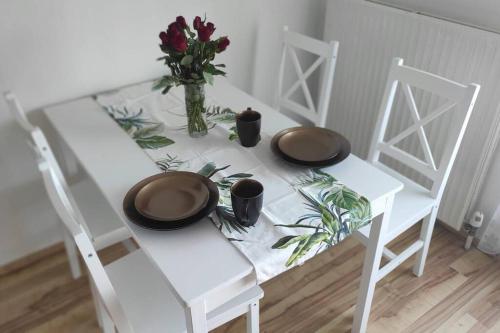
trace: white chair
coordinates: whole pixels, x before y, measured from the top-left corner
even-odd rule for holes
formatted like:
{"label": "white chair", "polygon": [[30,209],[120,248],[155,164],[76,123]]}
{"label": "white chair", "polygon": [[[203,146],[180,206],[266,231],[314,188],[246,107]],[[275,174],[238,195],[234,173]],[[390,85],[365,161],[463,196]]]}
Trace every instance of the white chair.
{"label": "white chair", "polygon": [[[48,195],[65,226],[77,245],[90,273],[92,290],[97,309],[98,320],[104,332],[115,332],[115,328],[120,332],[125,333],[170,332],[168,333],[193,332],[193,318],[190,318],[190,309],[183,308],[179,303],[159,271],[154,268],[144,253],[139,249],[115,261],[107,266],[103,266],[89,237],[76,207],[69,196],[63,180],[50,166],[51,155],[46,149],[40,152],[39,166]],[[256,285],[205,315],[206,327],[211,330],[243,314],[247,314],[247,332],[252,333],[257,333],[259,329],[258,318],[258,304],[263,295],[262,289]]]}
{"label": "white chair", "polygon": [[[368,161],[377,167],[398,179],[404,184],[403,190],[397,193],[383,225],[373,230],[377,239],[370,240],[371,225],[360,229],[354,234],[367,248],[366,258],[370,258],[364,265],[361,287],[365,292],[360,294],[357,304],[352,332],[365,332],[369,316],[371,304],[376,283],[415,253],[417,254],[413,270],[414,274],[418,276],[422,275],[441,198],[465,131],[480,88],[477,84],[464,85],[439,76],[403,65],[403,59],[395,58],[392,63],[368,157]],[[413,124],[392,138],[385,140],[386,133],[398,85],[401,88],[408,106]],[[423,127],[447,112],[453,112],[447,128],[447,138],[439,164],[434,158],[424,128]],[[448,101],[422,118],[417,108],[411,87],[415,87],[441,97]],[[423,220],[419,239],[398,254],[394,253],[386,248],[387,244],[414,225]],[[432,184],[429,189],[413,181],[381,162],[381,157],[384,155],[426,177]],[[424,160],[394,145],[415,132],[424,154]],[[389,260],[383,267],[379,267],[382,255]]]}
{"label": "white chair", "polygon": [[[328,43],[306,36],[293,32],[288,31],[288,27],[284,26],[284,44],[279,71],[278,84],[278,89],[275,107],[278,111],[283,108],[300,116],[310,121],[317,126],[321,127],[325,127],[332,88],[339,43],[335,40]],[[319,94],[317,106],[315,104],[306,80],[319,67],[324,64],[319,90]],[[283,90],[286,58],[288,53],[299,79],[284,93]],[[318,58],[307,70],[303,71],[301,66],[295,49],[301,49],[318,56]],[[302,88],[307,106],[301,104],[290,99],[291,95],[300,87]]]}
{"label": "white chair", "polygon": [[[117,217],[91,180],[87,178],[70,186],[72,195],[68,193],[68,197],[71,202],[81,202],[80,210],[76,208],[75,213],[79,216],[79,220],[90,234],[94,246],[99,250],[119,242],[124,242],[124,245],[130,250],[136,249],[129,239],[130,235],[127,228],[123,224]],[[30,123],[25,114],[18,100],[14,94],[10,92],[5,92],[4,97],[9,107],[18,124],[22,127],[29,137],[28,143],[37,153],[43,151],[45,156],[45,161],[56,175],[60,178],[64,188],[68,187],[62,172],[56,159],[42,131]],[[73,238],[66,231],[64,234],[64,242],[72,274],[75,279],[81,275],[80,265]]]}
{"label": "white chair", "polygon": [[[413,269],[414,275],[422,276],[437,213],[444,190],[464,134],[480,88],[477,84],[464,85],[439,76],[403,65],[403,59],[395,58],[391,66],[379,116],[375,129],[369,153],[368,160],[379,168],[395,177],[404,183],[404,189],[396,194],[393,205],[386,234],[382,235],[385,245],[423,219],[420,236],[418,240],[398,255],[385,248],[383,253],[390,261],[379,270],[376,281],[380,280],[413,254],[417,253],[417,260]],[[388,140],[384,139],[398,85],[402,89],[414,124]],[[447,140],[439,165],[434,158],[424,128],[423,127],[447,112],[454,112],[448,127]],[[411,88],[412,86],[423,90],[446,99],[445,103],[422,118],[419,114]],[[387,166],[380,161],[381,155],[386,155],[404,165],[425,176],[433,183],[429,190]],[[424,161],[394,145],[416,132],[425,157]],[[370,226],[361,229],[357,235],[366,240],[369,234]]]}

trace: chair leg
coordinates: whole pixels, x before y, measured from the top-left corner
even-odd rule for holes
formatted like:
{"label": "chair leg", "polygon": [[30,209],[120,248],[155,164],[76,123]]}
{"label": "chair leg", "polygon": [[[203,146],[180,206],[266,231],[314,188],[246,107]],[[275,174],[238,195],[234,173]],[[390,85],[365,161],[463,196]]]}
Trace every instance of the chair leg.
{"label": "chair leg", "polygon": [[257,300],[256,302],[249,305],[249,309],[246,316],[247,316],[246,320],[247,326],[247,333],[258,333],[259,331],[259,301]]}
{"label": "chair leg", "polygon": [[67,255],[72,276],[75,280],[81,276],[81,271],[77,248],[72,236],[69,233],[65,226],[61,226],[64,228],[64,233],[63,237],[64,239],[64,243]]}
{"label": "chair leg", "polygon": [[422,248],[417,252],[416,261],[413,268],[413,272],[416,276],[420,277],[423,273],[426,260],[430,244],[435,223],[437,215],[437,208],[434,208],[429,215],[424,218],[421,229],[420,238],[423,242]]}
{"label": "chair leg", "polygon": [[89,282],[93,300],[96,313],[96,317],[100,328],[103,329],[104,324],[103,321],[103,313],[101,312],[105,311],[102,306],[102,304],[99,299],[99,295],[95,286],[95,284],[91,277],[89,277]]}
{"label": "chair leg", "polygon": [[116,333],[115,326],[112,319],[111,318],[105,309],[100,298],[98,298],[99,306],[102,310],[101,309],[102,319],[102,329],[103,333]]}
{"label": "chair leg", "polygon": [[381,216],[376,217],[377,221],[372,221],[368,244],[366,249],[359,291],[353,320],[352,333],[362,333],[366,332],[372,302],[376,284],[378,280],[378,275],[382,256],[385,244],[384,239],[388,226],[394,198],[389,198],[386,204],[385,213]]}

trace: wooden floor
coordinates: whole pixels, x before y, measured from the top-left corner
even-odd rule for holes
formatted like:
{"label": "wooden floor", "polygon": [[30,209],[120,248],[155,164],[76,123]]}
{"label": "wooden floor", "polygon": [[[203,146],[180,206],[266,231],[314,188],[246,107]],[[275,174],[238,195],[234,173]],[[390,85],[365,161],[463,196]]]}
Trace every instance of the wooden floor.
{"label": "wooden floor", "polygon": [[[463,242],[457,236],[442,228],[437,227],[435,233],[424,276],[417,278],[411,273],[411,260],[389,275],[378,284],[371,314],[368,332],[479,332],[500,333],[500,262],[474,250],[466,252],[462,249]],[[264,284],[265,297],[261,304],[261,332],[349,332],[358,287],[364,248],[352,238],[332,250],[321,254],[306,264]],[[0,269],[0,332],[99,332],[86,276],[72,281],[62,245],[58,245]],[[217,333],[244,332],[244,319],[237,319],[216,330]],[[124,254],[125,250],[119,244],[100,253],[105,262]],[[415,229],[393,243],[390,249],[397,250],[415,238],[417,234]]]}

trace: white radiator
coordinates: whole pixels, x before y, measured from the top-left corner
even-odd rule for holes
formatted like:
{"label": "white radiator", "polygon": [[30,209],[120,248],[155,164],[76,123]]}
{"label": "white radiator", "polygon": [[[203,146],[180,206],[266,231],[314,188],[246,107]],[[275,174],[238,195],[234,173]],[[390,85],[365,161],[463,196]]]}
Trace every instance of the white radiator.
{"label": "white radiator", "polygon": [[[364,159],[367,155],[391,60],[396,56],[404,58],[406,64],[464,83],[476,82],[482,86],[479,97],[451,175],[439,213],[439,219],[458,230],[471,206],[476,199],[479,185],[486,172],[500,120],[499,112],[500,98],[500,35],[421,15],[361,0],[328,0],[324,40],[338,40],[340,44],[328,126],[344,134],[352,143],[353,152]],[[427,129],[433,150],[439,154],[446,137],[447,120],[443,119]],[[396,105],[390,125],[393,131],[400,131],[408,126],[409,114],[401,100]],[[434,109],[443,102],[417,91],[415,96],[420,109]],[[404,148],[415,153],[419,148],[416,140],[407,141]]]}

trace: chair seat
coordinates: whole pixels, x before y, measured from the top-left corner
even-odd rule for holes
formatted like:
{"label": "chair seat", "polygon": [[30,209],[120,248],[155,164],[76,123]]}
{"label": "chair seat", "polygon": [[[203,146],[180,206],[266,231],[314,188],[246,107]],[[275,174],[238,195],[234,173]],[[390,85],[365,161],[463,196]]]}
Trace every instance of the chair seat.
{"label": "chair seat", "polygon": [[116,292],[120,303],[135,332],[147,333],[150,332],[170,332],[175,333],[186,332],[186,327],[185,314],[184,310],[170,291],[166,283],[162,278],[159,272],[155,269],[141,250],[137,250],[132,253],[106,266],[105,268]]}
{"label": "chair seat", "polygon": [[[147,333],[156,332],[183,333],[187,331],[186,324],[186,315],[184,310],[168,287],[160,272],[152,265],[142,250],[139,249],[113,262],[105,267],[120,303],[135,332]],[[262,298],[263,292],[259,286],[254,286],[207,314],[208,326],[210,330],[224,322],[234,318],[234,308],[243,307],[238,316],[246,312],[248,304]]]}
{"label": "chair seat", "polygon": [[86,178],[69,186],[71,192],[86,223],[95,247],[99,250],[127,239],[130,237],[130,233],[120,220],[96,185],[88,178]]}
{"label": "chair seat", "polygon": [[[395,195],[393,206],[389,223],[388,232],[386,238],[386,243],[392,240],[408,229],[428,214],[435,203],[435,199],[430,196],[430,191],[410,180],[402,177],[397,177],[404,183],[404,188]],[[358,230],[366,237],[369,236],[371,225],[369,225]]]}

